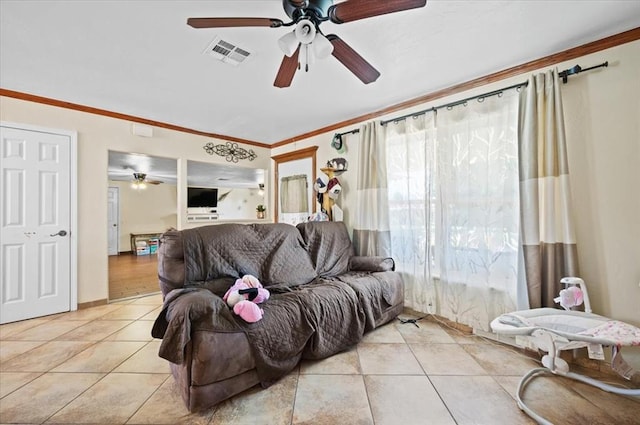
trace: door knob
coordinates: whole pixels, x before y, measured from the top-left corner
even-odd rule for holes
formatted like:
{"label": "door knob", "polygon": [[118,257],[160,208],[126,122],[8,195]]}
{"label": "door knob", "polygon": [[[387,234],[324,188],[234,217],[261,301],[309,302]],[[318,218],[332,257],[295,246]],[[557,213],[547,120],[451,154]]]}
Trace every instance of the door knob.
{"label": "door knob", "polygon": [[65,236],[67,235],[67,231],[63,230],[60,230],[59,232],[52,234],[49,235],[51,236]]}

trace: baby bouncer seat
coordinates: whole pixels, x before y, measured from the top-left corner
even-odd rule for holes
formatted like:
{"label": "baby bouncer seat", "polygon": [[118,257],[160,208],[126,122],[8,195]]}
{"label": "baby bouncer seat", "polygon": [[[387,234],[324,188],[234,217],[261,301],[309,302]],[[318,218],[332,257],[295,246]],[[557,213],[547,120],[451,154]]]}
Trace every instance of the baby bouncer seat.
{"label": "baby bouncer seat", "polygon": [[[599,358],[598,353],[603,347],[610,347],[612,351],[611,365],[613,370],[629,381],[637,372],[623,358],[619,349],[624,346],[640,346],[640,328],[625,323],[592,313],[586,285],[582,279],[575,277],[566,277],[560,281],[566,285],[556,300],[564,309],[542,308],[524,310],[503,314],[491,322],[491,328],[495,333],[520,337],[526,339],[528,346],[532,346],[546,353],[542,359],[543,367],[535,368],[524,375],[519,383],[516,396],[518,407],[540,424],[553,425],[526,405],[522,398],[526,386],[538,375],[548,373],[559,375],[591,385],[608,392],[636,397],[640,397],[640,388],[623,388],[605,383],[594,378],[570,371],[568,363],[559,356],[561,351],[586,347],[595,351],[595,356]],[[583,303],[585,312],[570,309]]]}

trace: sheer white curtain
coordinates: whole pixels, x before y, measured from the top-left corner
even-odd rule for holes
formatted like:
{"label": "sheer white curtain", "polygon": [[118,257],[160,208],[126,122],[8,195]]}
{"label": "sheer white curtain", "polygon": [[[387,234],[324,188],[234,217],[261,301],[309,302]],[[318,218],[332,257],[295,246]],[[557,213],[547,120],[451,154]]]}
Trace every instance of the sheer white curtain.
{"label": "sheer white curtain", "polygon": [[519,211],[517,138],[518,96],[513,92],[446,109],[414,119],[408,118],[404,124],[388,124],[386,131],[389,183],[392,253],[405,280],[407,306],[417,310],[437,314],[482,330],[489,330],[489,322],[501,313],[514,310],[518,304]]}
{"label": "sheer white curtain", "polygon": [[405,285],[405,305],[413,310],[428,312],[431,306],[436,306],[436,298],[434,280],[435,194],[434,178],[435,168],[435,137],[434,114],[430,113],[384,126],[388,166],[387,172],[388,182],[390,229],[392,255],[396,263],[396,270],[402,274]]}
{"label": "sheer white curtain", "polygon": [[490,321],[501,314],[516,309],[518,296],[519,217],[518,147],[517,139],[518,101],[517,92],[512,90],[500,96],[489,97],[481,101],[471,101],[466,105],[438,111],[437,181],[439,192],[439,223],[436,240],[440,276],[438,282],[440,297],[439,313],[452,320],[488,331]]}
{"label": "sheer white curtain", "polygon": [[279,221],[293,225],[303,222],[306,222],[310,214],[308,204],[308,184],[306,175],[302,174],[300,175],[294,175],[281,178],[280,195],[280,214]]}

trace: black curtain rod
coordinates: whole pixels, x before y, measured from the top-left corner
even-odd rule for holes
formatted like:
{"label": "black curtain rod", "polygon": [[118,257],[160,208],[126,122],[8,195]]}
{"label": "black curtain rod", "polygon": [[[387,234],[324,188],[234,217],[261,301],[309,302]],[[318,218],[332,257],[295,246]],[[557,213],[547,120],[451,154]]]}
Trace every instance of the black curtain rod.
{"label": "black curtain rod", "polygon": [[[493,91],[486,93],[470,97],[457,101],[404,115],[387,120],[383,120],[379,123],[383,126],[390,122],[398,122],[410,117],[416,117],[427,113],[428,112],[434,112],[439,109],[446,108],[450,109],[459,105],[465,105],[468,101],[477,99],[481,103],[485,98],[497,95],[498,96],[502,96],[503,92],[510,89],[523,87],[528,85],[527,81],[516,84]],[[609,62],[604,62],[604,63],[584,69],[577,65],[572,68],[564,70],[558,73],[558,75],[566,85],[568,80],[568,76],[602,67],[607,67]]]}
{"label": "black curtain rod", "polygon": [[428,112],[434,112],[439,109],[446,108],[450,109],[458,105],[465,105],[468,101],[476,99],[481,103],[485,98],[497,95],[502,96],[503,92],[513,88],[517,88],[528,85],[528,82],[524,82],[513,85],[490,92],[470,97],[457,101],[429,108],[387,120],[382,121],[379,123],[383,126],[390,122],[398,122],[410,117],[416,117],[427,113]]}
{"label": "black curtain rod", "polygon": [[352,130],[340,133],[335,133],[332,140],[331,145],[333,148],[342,153],[343,145],[342,135],[343,136],[348,134],[352,134],[359,133],[359,129],[354,129]]}
{"label": "black curtain rod", "polygon": [[354,134],[359,133],[359,129],[352,129],[354,130],[347,131],[340,133],[336,133],[335,132],[334,137],[338,136],[341,137],[347,134]]}
{"label": "black curtain rod", "polygon": [[568,81],[568,76],[573,75],[583,72],[595,69],[602,67],[608,67],[608,61],[606,61],[598,65],[592,66],[584,69],[577,65],[573,67],[562,71],[558,73],[559,76],[562,80],[565,85]]}

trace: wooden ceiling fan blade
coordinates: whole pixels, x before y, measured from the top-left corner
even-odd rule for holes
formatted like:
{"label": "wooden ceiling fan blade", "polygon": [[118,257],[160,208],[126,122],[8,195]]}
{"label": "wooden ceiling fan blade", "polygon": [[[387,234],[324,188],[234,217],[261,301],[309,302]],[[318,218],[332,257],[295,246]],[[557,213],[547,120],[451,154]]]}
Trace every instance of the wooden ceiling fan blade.
{"label": "wooden ceiling fan blade", "polygon": [[274,83],[274,86],[280,88],[289,87],[298,68],[298,59],[300,48],[299,44],[298,47],[294,53],[291,57],[285,55],[283,59]]}
{"label": "wooden ceiling fan blade", "polygon": [[349,0],[344,2],[333,5],[328,9],[328,15],[331,21],[338,24],[354,21],[391,13],[422,7],[426,6],[426,0]]}
{"label": "wooden ceiling fan blade", "polygon": [[187,24],[194,28],[209,28],[232,27],[271,27],[273,28],[283,26],[283,21],[278,19],[270,18],[253,18],[231,17],[222,17],[220,18],[188,18]]}
{"label": "wooden ceiling fan blade", "polygon": [[379,72],[361,56],[346,43],[336,35],[331,34],[326,36],[329,41],[333,44],[334,48],[332,54],[337,59],[347,68],[360,79],[363,83],[368,84],[376,80],[380,76]]}

